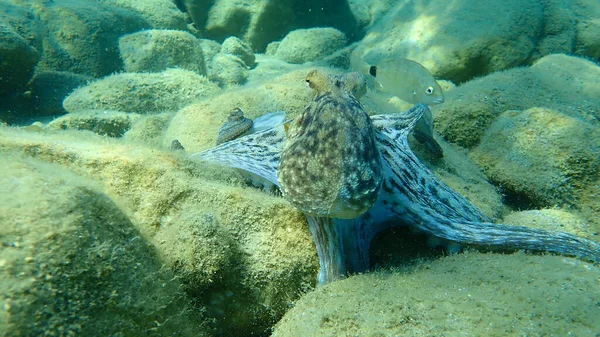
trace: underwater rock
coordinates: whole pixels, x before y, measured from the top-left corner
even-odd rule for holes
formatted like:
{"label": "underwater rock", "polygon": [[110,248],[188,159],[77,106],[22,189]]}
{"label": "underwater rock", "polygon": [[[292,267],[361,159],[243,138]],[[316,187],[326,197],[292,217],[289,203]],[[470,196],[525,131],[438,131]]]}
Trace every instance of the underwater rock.
{"label": "underwater rock", "polygon": [[30,82],[31,97],[34,107],[36,116],[55,116],[62,115],[67,113],[62,104],[64,99],[77,88],[85,84],[93,78],[68,72],[50,71],[38,71]]}
{"label": "underwater rock", "polygon": [[57,0],[49,2],[43,2],[33,7],[43,29],[43,55],[37,70],[45,70],[68,71],[73,73],[97,77],[105,76],[122,69],[122,63],[119,56],[118,39],[123,35],[149,28],[151,24],[138,14],[126,9],[100,4],[69,0]]}
{"label": "underwater rock", "polygon": [[[499,116],[487,130],[480,144],[472,152],[472,157],[482,168],[485,174],[495,185],[502,186],[510,201],[516,208],[523,209],[534,207],[550,207],[558,205],[584,210],[589,206],[581,201],[598,194],[600,179],[600,128],[596,125],[590,124],[578,118],[569,116],[560,111],[544,108],[532,108],[524,111],[507,111]],[[596,214],[594,221],[598,224],[598,218],[600,214]]]}
{"label": "underwater rock", "polygon": [[276,41],[268,44],[267,46],[264,54],[268,56],[275,56],[275,54],[281,42],[280,41]]}
{"label": "underwater rock", "polygon": [[[379,19],[367,29],[366,37],[361,43],[365,59],[371,63],[382,57],[403,57],[414,60],[422,64],[438,77],[461,83],[486,74],[529,64],[546,55],[560,53],[573,54],[600,60],[600,25],[597,21],[600,11],[600,4],[596,0],[523,2],[518,0],[505,1],[500,4],[492,0],[462,0],[450,2],[442,0],[422,0],[414,1],[404,0],[398,2]],[[488,8],[495,8],[503,14],[499,15]]]}
{"label": "underwater rock", "polygon": [[186,30],[189,19],[186,13],[179,10],[174,2],[169,0],[146,0],[142,1],[134,0],[100,0],[99,2],[109,6],[116,6],[136,12],[150,23],[154,29],[163,29]]}
{"label": "underwater rock", "polygon": [[0,90],[3,100],[5,95],[20,93],[33,75],[35,67],[38,61],[40,56],[37,50],[28,43],[29,42],[12,29],[12,27],[4,22],[0,22],[0,61]]}
{"label": "underwater rock", "polygon": [[28,44],[33,48],[39,51],[42,49],[42,37],[40,36],[41,30],[40,24],[38,20],[36,20],[32,7],[28,1],[2,1],[0,4],[0,26],[4,26],[8,27],[27,41]]}
{"label": "underwater rock", "polygon": [[251,48],[243,41],[236,37],[229,37],[221,44],[221,53],[234,55],[240,58],[244,63],[247,67],[252,68],[255,66],[255,56]]}
{"label": "underwater rock", "polygon": [[229,88],[246,83],[249,73],[249,69],[242,59],[236,56],[230,54],[218,53],[213,58],[210,65],[210,73],[209,78],[214,82],[218,83],[221,88]]}
{"label": "underwater rock", "polygon": [[191,71],[180,69],[169,69],[160,73],[123,73],[108,76],[77,89],[63,101],[63,106],[68,112],[72,113],[84,110],[112,110],[138,113],[143,114],[153,114],[177,110],[189,104],[217,94],[220,90],[215,84],[210,82],[207,78]]}
{"label": "underwater rock", "polygon": [[573,209],[569,209],[549,208],[550,209],[529,210],[513,212],[503,217],[504,222],[527,227],[533,227],[542,228],[548,230],[553,230],[566,231],[582,237],[591,237],[598,234],[598,231],[590,228],[590,223],[585,220],[583,216],[579,214]]}
{"label": "underwater rock", "polygon": [[[460,83],[477,76],[525,64],[535,48],[535,44],[539,37],[544,15],[541,3],[516,0],[505,1],[500,5],[492,0],[462,0],[449,2],[442,0],[424,1],[401,0],[397,2],[378,22],[369,28],[361,44],[364,60],[371,64],[376,62],[379,58],[392,57],[404,57],[418,62],[431,71],[434,76]],[[489,8],[501,8],[502,16]]]}
{"label": "underwater rock", "polygon": [[213,40],[207,39],[199,39],[203,52],[205,59],[205,64],[209,65],[215,55],[219,53],[221,49],[221,44]]}
{"label": "underwater rock", "polygon": [[119,47],[121,59],[123,60],[125,70],[128,72],[160,72],[170,68],[179,68],[193,71],[201,75],[206,75],[206,70],[205,61],[202,48],[199,40],[191,34],[185,31],[169,30],[160,30],[152,29],[125,35],[119,39]]}
{"label": "underwater rock", "polygon": [[579,0],[574,2],[573,8],[574,14],[573,18],[576,20],[577,33],[574,45],[574,52],[577,54],[586,56],[600,62],[600,22],[598,19],[600,16],[600,4],[598,1],[590,0]]}
{"label": "underwater rock", "polygon": [[600,106],[600,67],[592,62],[578,57],[557,54],[546,56],[527,68],[517,68],[495,73],[466,83],[446,92],[446,102],[433,108],[436,131],[447,140],[467,148],[472,148],[478,144],[486,130],[500,114],[508,110],[525,110],[533,107],[542,106],[588,122],[594,125],[598,125]]}
{"label": "underwater rock", "polygon": [[162,144],[162,136],[170,120],[174,115],[171,113],[159,113],[161,114],[148,115],[142,116],[135,121],[123,136],[126,141],[133,143],[140,143],[142,144],[160,147]]}
{"label": "underwater rock", "polygon": [[358,40],[362,35],[362,31],[346,0],[337,0],[324,2],[312,0],[308,1],[296,0],[275,2],[268,0],[220,0],[212,1],[182,0],[181,3],[190,15],[196,26],[203,36],[221,41],[230,36],[236,36],[249,44],[254,51],[264,51],[267,44],[282,37],[291,31],[300,27],[333,27],[341,31],[351,40]]}
{"label": "underwater rock", "polygon": [[[118,204],[98,188],[97,184],[58,165],[49,164],[18,152],[3,151],[0,161],[0,182],[5,192],[0,194],[0,236],[2,240],[0,247],[0,336],[44,336],[67,335],[104,336],[114,335],[147,336],[150,331],[157,336],[209,336],[208,324],[196,313],[203,308],[194,305],[171,270],[165,268],[153,248],[145,241]],[[3,136],[2,147],[7,145]]]}
{"label": "underwater rock", "polygon": [[140,116],[136,114],[114,111],[95,111],[83,111],[76,113],[68,114],[55,119],[48,124],[47,128],[50,130],[88,130],[100,135],[118,138],[123,136],[131,127]]}
{"label": "underwater rock", "polygon": [[261,54],[257,54],[256,58],[257,60],[257,64],[255,68],[250,70],[248,81],[250,83],[254,82],[259,83],[271,82],[273,78],[286,74],[303,67],[303,65],[291,64],[276,58],[271,55]]}
{"label": "underwater rock", "polygon": [[292,63],[299,64],[318,60],[337,51],[345,46],[347,42],[346,36],[340,30],[328,27],[323,28],[297,29],[286,35],[279,45],[275,53],[275,57],[287,62]]}
{"label": "underwater rock", "polygon": [[577,261],[555,256],[531,256],[520,253],[508,255],[468,253],[450,256],[390,271],[381,271],[355,276],[323,286],[303,296],[274,328],[272,337],[312,336],[324,337],[345,335],[378,336],[495,336],[518,335],[525,331],[532,335],[569,335],[594,336],[600,329],[599,310],[600,290],[596,282],[600,276],[600,268]]}
{"label": "underwater rock", "polygon": [[[193,313],[211,319],[216,335],[231,336],[263,335],[289,308],[300,295],[314,286],[318,265],[313,243],[302,215],[280,198],[249,187],[241,176],[234,171],[212,166],[199,166],[178,154],[167,149],[163,151],[133,144],[126,144],[110,138],[75,132],[48,133],[36,133],[4,128],[0,134],[0,148],[4,153],[13,152],[42,161],[55,164],[86,177],[107,194],[118,198],[118,204],[106,216],[124,214],[139,234],[134,243],[147,245],[146,240],[160,257],[163,271],[173,270],[176,279],[183,284],[183,289],[205,310]],[[146,282],[157,281],[155,273],[133,267],[122,270]],[[176,324],[186,317],[174,314],[152,318],[162,324],[167,317]],[[115,235],[127,242],[128,236],[115,230],[111,235]],[[149,288],[138,288],[145,294],[159,293]],[[186,305],[179,305],[176,310],[185,312]],[[101,207],[90,200],[88,207]],[[73,195],[67,191],[60,195]],[[26,207],[28,213],[37,214]],[[150,266],[142,259],[145,268]],[[192,319],[189,324],[196,325]],[[189,325],[181,323],[182,328]]]}

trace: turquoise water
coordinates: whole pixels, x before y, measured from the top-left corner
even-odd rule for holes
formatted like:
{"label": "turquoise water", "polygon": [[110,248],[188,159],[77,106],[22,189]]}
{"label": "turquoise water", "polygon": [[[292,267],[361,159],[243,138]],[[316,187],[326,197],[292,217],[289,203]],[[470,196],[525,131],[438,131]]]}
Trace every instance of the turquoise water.
{"label": "turquoise water", "polygon": [[[600,336],[599,236],[600,226],[600,2],[596,0],[565,1],[375,0],[350,1],[194,0],[0,0],[0,336]],[[341,220],[329,215],[366,199],[371,201],[360,215]],[[368,180],[377,186],[372,198],[359,198]],[[366,157],[373,169],[361,177]],[[293,167],[280,176],[279,163]]]}

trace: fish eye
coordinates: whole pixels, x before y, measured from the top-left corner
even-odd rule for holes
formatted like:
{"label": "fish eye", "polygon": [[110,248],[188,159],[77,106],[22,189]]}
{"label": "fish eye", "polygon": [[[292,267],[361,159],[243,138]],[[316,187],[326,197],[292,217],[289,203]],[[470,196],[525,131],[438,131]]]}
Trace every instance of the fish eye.
{"label": "fish eye", "polygon": [[430,95],[434,93],[434,88],[432,86],[428,86],[425,91],[427,95]]}

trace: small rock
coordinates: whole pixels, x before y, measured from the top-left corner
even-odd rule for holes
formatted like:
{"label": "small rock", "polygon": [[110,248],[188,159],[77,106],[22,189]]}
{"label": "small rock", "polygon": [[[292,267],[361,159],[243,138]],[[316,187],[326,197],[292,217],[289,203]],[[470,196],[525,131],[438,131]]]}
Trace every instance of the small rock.
{"label": "small rock", "polygon": [[173,151],[184,151],[185,149],[181,143],[177,140],[176,139],[171,142],[170,150],[171,149]]}
{"label": "small rock", "polygon": [[218,84],[223,88],[227,88],[243,84],[246,82],[249,75],[249,70],[243,60],[236,56],[228,54],[218,53],[213,59],[211,63],[211,68],[210,79]]}
{"label": "small rock", "polygon": [[271,56],[275,56],[277,50],[281,42],[280,41],[276,41],[268,44],[265,51],[265,55]]}
{"label": "small rock", "polygon": [[221,49],[221,45],[217,42],[213,40],[207,39],[199,39],[204,56],[205,60],[205,64],[209,65],[215,55],[219,53]]}
{"label": "small rock", "polygon": [[250,46],[245,43],[237,37],[228,37],[223,43],[221,47],[221,53],[234,55],[240,58],[244,62],[247,67],[253,68],[255,65],[255,56]]}

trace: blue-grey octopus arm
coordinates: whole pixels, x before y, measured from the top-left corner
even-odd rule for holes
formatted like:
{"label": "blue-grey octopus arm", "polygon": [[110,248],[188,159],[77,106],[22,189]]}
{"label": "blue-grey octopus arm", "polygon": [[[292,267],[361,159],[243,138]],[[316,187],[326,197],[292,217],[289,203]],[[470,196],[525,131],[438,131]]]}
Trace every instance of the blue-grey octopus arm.
{"label": "blue-grey octopus arm", "polygon": [[279,186],[277,175],[277,168],[279,164],[280,157],[286,137],[284,123],[277,126],[226,142],[208,150],[191,155],[191,158],[210,162],[219,163],[229,167],[238,168],[255,174],[266,179],[277,186]]}

